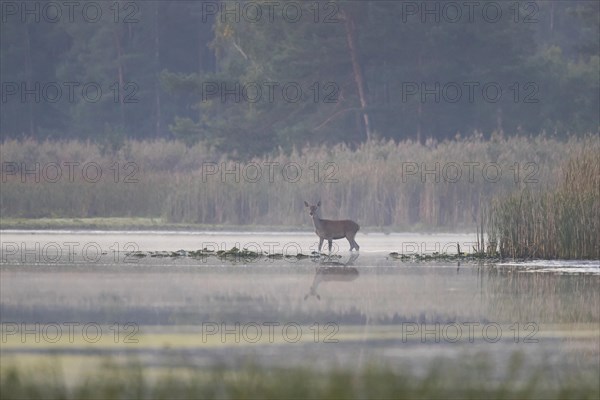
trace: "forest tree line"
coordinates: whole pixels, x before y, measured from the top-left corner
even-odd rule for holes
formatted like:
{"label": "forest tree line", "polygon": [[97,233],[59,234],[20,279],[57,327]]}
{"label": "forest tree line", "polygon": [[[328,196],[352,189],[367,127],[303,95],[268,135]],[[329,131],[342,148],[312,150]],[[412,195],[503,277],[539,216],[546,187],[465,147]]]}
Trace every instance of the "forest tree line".
{"label": "forest tree line", "polygon": [[319,2],[258,1],[148,2],[122,0],[106,2],[3,1],[1,11],[2,139],[13,138],[93,140],[117,151],[127,139],[181,139],[190,146],[201,141],[221,151],[245,157],[311,145],[342,143],[356,145],[372,138],[425,141],[429,138],[441,140],[474,133],[537,134],[543,132],[561,137],[599,131],[599,5],[598,1],[472,2],[325,1]]}

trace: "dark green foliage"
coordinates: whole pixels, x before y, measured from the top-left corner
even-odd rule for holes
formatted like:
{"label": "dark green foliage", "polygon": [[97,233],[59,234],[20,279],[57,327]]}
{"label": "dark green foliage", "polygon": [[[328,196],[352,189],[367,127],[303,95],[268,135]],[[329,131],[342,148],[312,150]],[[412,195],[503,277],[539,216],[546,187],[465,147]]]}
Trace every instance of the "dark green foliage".
{"label": "dark green foliage", "polygon": [[[379,1],[351,2],[301,2],[303,18],[293,24],[282,17],[282,4],[269,22],[265,10],[261,24],[206,14],[205,2],[116,2],[100,2],[103,18],[93,24],[83,19],[80,5],[72,21],[68,20],[68,9],[63,8],[60,22],[36,21],[31,15],[22,23],[20,10],[3,16],[0,39],[2,84],[16,84],[19,92],[2,100],[1,139],[23,137],[91,140],[102,144],[104,153],[118,152],[128,138],[179,138],[189,146],[200,142],[244,160],[282,148],[286,151],[310,145],[345,143],[354,146],[367,138],[362,114],[369,115],[373,136],[398,140],[445,139],[478,131],[488,136],[494,131],[515,134],[547,132],[561,136],[598,132],[600,102],[599,9],[596,1],[502,3],[503,18],[494,24],[481,19],[482,2],[472,23],[464,17],[459,23],[422,21],[420,14],[406,19],[405,2]],[[267,100],[265,82],[278,82],[273,101],[221,100],[221,93],[203,98],[203,83],[232,86],[259,84]],[[428,96],[423,102],[419,94],[404,97],[408,84],[442,87],[455,83],[463,90],[458,102]],[[355,56],[364,74],[366,105],[360,103],[347,38],[346,14],[354,20],[357,48]],[[20,85],[43,87],[54,82],[63,89],[60,101],[55,102],[29,95],[21,101]],[[301,86],[304,96],[295,103],[282,98],[281,86],[291,83]],[[480,94],[484,84],[499,84],[503,93],[499,102],[489,101]],[[84,84],[99,84],[103,92],[99,101],[88,101],[80,94]],[[474,101],[468,101],[466,82],[478,82]],[[74,99],[69,99],[69,82],[77,83]],[[535,19],[528,24],[523,20],[527,15]]]}

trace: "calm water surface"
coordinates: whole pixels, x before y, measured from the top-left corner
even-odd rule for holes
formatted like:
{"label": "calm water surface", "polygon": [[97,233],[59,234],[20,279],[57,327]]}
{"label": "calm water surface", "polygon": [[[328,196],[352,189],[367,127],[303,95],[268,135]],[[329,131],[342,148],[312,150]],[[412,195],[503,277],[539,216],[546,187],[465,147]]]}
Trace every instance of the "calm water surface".
{"label": "calm water surface", "polygon": [[288,256],[316,251],[316,235],[305,233],[279,233],[201,232],[197,233],[151,232],[1,231],[0,297],[0,319],[2,323],[2,359],[16,361],[62,356],[66,365],[80,365],[101,355],[120,357],[131,355],[149,367],[226,364],[234,367],[250,360],[268,365],[307,364],[327,368],[333,365],[360,366],[366,363],[383,363],[424,373],[435,360],[483,357],[503,372],[513,354],[520,354],[529,368],[544,367],[558,376],[600,373],[600,267],[598,261],[568,261],[509,263],[495,265],[443,263],[404,263],[388,257],[389,252],[455,252],[457,242],[463,251],[471,251],[474,235],[358,234],[360,254],[347,252],[348,242],[340,239],[333,258],[246,258],[190,257],[187,252],[200,249],[228,250],[234,247]]}

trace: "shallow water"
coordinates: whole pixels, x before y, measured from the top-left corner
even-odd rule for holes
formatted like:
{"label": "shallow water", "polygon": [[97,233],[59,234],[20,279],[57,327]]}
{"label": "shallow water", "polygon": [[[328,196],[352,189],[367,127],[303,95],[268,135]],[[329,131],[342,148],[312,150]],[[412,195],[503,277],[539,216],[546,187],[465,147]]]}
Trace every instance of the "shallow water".
{"label": "shallow water", "polygon": [[342,249],[334,249],[335,257],[285,258],[280,259],[235,257],[231,258],[176,256],[171,252],[203,249],[228,250],[234,247],[281,255],[309,254],[317,248],[314,233],[278,233],[200,232],[196,233],[150,232],[3,231],[0,271],[0,318],[2,325],[2,358],[16,360],[47,355],[78,356],[90,361],[99,355],[133,355],[146,366],[237,364],[249,359],[268,365],[362,366],[366,362],[384,363],[422,373],[439,357],[452,360],[475,355],[488,357],[501,371],[508,367],[511,354],[520,352],[530,367],[544,366],[556,374],[599,373],[600,278],[598,262],[568,261],[505,263],[499,265],[401,262],[387,256],[391,251],[414,253],[441,251],[455,252],[457,242],[465,252],[474,241],[472,235],[359,234],[360,253],[346,251],[347,241],[336,241]]}
{"label": "shallow water", "polygon": [[[180,249],[195,250],[207,247],[215,247],[226,251],[233,247],[274,252],[292,253],[296,248],[307,254],[318,249],[318,241],[314,232],[213,232],[203,231],[193,232],[159,231],[73,231],[67,230],[47,231],[4,230],[1,235],[3,244],[2,251],[7,254],[11,250],[6,243],[13,243],[20,245],[18,249],[19,255],[36,246],[48,246],[46,262],[54,255],[51,244],[58,245],[66,256],[69,246],[65,243],[77,243],[70,246],[80,254],[86,245],[91,250],[99,248],[106,252],[118,250],[130,251],[134,249],[142,251],[176,251]],[[476,244],[475,235],[469,234],[452,234],[372,233],[367,234],[359,232],[356,239],[361,247],[361,253],[388,253],[394,251],[409,253],[442,252],[455,253],[459,242],[462,251],[471,251]],[[332,252],[344,252],[350,248],[346,239],[334,241]],[[44,252],[40,251],[40,257],[44,262]],[[327,250],[325,242],[322,251]]]}

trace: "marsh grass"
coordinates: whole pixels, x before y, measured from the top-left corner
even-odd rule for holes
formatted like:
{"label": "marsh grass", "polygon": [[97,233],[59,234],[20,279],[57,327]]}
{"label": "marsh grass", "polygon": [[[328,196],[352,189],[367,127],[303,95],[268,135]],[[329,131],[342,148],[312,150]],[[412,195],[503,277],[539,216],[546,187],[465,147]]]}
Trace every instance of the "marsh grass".
{"label": "marsh grass", "polygon": [[490,214],[491,223],[489,233],[498,241],[500,254],[505,257],[520,258],[569,259],[600,259],[600,157],[600,145],[593,141],[589,146],[565,162],[562,171],[562,179],[551,189],[537,189],[527,188],[503,198],[498,198],[494,200]]}
{"label": "marsh grass", "polygon": [[215,366],[203,369],[183,366],[157,370],[151,373],[138,363],[119,364],[107,359],[100,368],[83,375],[78,381],[67,383],[56,366],[38,365],[28,369],[4,366],[0,375],[2,399],[131,399],[190,399],[194,398],[241,399],[263,398],[268,399],[371,399],[478,399],[483,398],[506,399],[595,399],[599,393],[597,381],[592,374],[566,374],[559,380],[543,369],[527,370],[523,354],[513,352],[503,373],[496,371],[488,358],[481,355],[458,361],[439,359],[421,376],[416,376],[405,368],[395,368],[371,363],[359,368],[338,367],[324,371],[304,366],[268,368],[250,363],[236,367]]}
{"label": "marsh grass", "polygon": [[[50,163],[79,163],[73,181],[66,179],[67,168],[63,166],[63,177],[55,183],[43,178],[37,183],[29,175],[23,183],[20,169],[13,175],[3,172],[0,204],[1,218],[160,218],[168,224],[202,225],[311,227],[302,202],[322,200],[324,218],[352,218],[364,227],[392,230],[447,229],[472,231],[475,223],[481,231],[480,221],[472,217],[481,215],[481,208],[494,197],[503,196],[527,188],[533,190],[557,183],[564,162],[594,142],[595,137],[571,138],[564,142],[543,136],[533,138],[494,136],[490,141],[476,135],[444,142],[421,144],[407,140],[400,142],[372,140],[353,147],[342,145],[298,149],[289,153],[280,152],[243,161],[231,155],[216,154],[213,150],[201,144],[189,148],[177,141],[129,141],[116,153],[106,151],[92,142],[60,141],[7,140],[0,144],[1,163],[14,163],[31,168],[38,162],[41,168]],[[83,180],[80,168],[94,162],[102,168],[102,178],[96,182]],[[213,174],[207,174],[207,163],[219,170]],[[262,176],[255,180],[256,166],[260,167]],[[124,169],[133,162],[136,169]],[[284,167],[290,165],[297,167],[285,171]],[[497,167],[487,169],[484,177],[484,168],[490,165]],[[272,177],[267,166],[273,165]]]}

